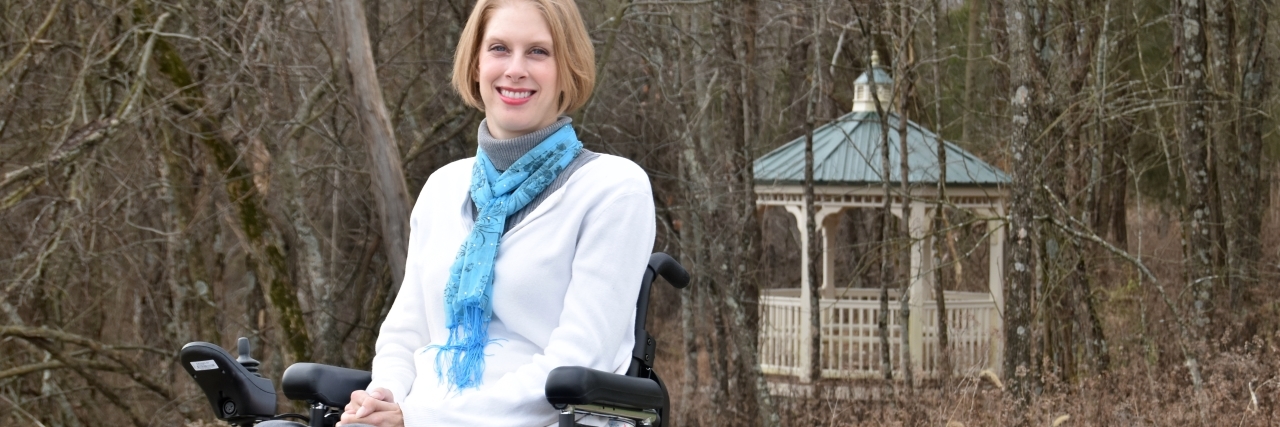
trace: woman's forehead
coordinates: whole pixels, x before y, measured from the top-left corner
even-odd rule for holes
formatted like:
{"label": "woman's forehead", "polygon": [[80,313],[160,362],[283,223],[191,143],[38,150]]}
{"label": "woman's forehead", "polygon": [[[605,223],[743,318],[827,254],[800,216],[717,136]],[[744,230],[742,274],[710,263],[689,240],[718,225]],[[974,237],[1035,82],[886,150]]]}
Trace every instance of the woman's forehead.
{"label": "woman's forehead", "polygon": [[549,26],[542,12],[530,2],[524,1],[514,1],[494,9],[486,25],[483,39],[510,42],[522,42],[548,45],[552,43],[552,37]]}

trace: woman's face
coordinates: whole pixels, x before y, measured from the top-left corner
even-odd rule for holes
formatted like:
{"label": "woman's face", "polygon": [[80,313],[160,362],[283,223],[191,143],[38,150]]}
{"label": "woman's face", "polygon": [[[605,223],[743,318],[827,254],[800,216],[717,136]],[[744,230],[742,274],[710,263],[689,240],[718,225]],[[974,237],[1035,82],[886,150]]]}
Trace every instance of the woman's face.
{"label": "woman's face", "polygon": [[555,52],[549,27],[541,12],[528,2],[516,2],[497,8],[488,21],[481,40],[478,64],[478,82],[490,133],[497,139],[508,139],[524,135],[543,128],[555,122],[559,114],[557,104],[559,93]]}

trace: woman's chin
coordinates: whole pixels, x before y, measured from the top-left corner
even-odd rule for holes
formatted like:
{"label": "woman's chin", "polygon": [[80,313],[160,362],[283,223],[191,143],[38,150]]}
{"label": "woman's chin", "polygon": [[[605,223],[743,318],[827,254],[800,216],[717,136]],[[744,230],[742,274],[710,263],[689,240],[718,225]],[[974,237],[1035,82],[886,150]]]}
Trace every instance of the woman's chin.
{"label": "woman's chin", "polygon": [[499,139],[508,139],[534,132],[540,129],[538,121],[531,118],[521,118],[507,117],[505,118],[490,118],[489,122],[492,130],[497,130],[500,132],[493,132],[496,137],[500,133],[508,135],[506,138]]}

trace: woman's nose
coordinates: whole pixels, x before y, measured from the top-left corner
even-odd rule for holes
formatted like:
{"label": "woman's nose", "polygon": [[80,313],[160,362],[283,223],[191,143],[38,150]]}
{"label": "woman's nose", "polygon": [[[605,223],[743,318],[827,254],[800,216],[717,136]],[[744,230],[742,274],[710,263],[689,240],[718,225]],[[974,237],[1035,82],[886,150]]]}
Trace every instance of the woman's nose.
{"label": "woman's nose", "polygon": [[527,76],[526,62],[524,57],[521,55],[514,55],[508,63],[505,74],[507,78],[517,81]]}

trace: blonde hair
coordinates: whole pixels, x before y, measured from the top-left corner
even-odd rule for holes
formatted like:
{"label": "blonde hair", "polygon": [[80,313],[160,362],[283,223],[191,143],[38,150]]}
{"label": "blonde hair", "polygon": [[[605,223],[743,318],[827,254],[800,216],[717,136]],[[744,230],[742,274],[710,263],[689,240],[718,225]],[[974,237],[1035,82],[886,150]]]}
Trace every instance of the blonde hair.
{"label": "blonde hair", "polygon": [[460,36],[455,53],[452,84],[466,104],[484,110],[478,81],[478,59],[485,28],[495,9],[520,1],[530,2],[542,12],[551,33],[558,83],[561,92],[557,101],[558,113],[572,112],[585,105],[591,96],[596,78],[594,49],[578,9],[573,0],[478,0]]}

